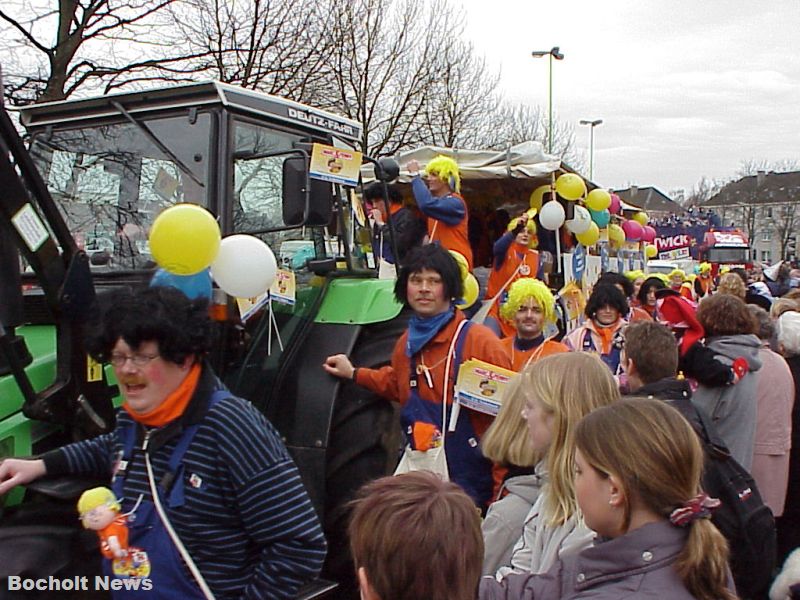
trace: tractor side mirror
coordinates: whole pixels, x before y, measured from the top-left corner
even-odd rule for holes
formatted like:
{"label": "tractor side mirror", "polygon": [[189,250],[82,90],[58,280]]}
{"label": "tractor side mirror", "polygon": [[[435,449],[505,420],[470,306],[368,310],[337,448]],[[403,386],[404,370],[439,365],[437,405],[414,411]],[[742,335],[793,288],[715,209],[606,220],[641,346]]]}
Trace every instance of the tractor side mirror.
{"label": "tractor side mirror", "polygon": [[284,160],[282,178],[282,214],[284,224],[288,226],[324,226],[330,223],[332,216],[332,208],[334,200],[332,184],[308,177],[308,163],[306,158],[301,156],[290,156]]}

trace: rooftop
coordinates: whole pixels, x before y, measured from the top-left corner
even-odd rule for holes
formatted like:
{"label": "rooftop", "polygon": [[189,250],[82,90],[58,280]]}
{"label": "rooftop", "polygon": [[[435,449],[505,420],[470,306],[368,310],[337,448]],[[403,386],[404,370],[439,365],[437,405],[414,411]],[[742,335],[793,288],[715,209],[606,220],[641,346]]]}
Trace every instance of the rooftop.
{"label": "rooftop", "polygon": [[778,173],[774,172],[761,172],[755,175],[746,176],[727,184],[716,194],[703,204],[707,207],[727,207],[740,205],[767,204],[782,204],[800,201],[800,171]]}

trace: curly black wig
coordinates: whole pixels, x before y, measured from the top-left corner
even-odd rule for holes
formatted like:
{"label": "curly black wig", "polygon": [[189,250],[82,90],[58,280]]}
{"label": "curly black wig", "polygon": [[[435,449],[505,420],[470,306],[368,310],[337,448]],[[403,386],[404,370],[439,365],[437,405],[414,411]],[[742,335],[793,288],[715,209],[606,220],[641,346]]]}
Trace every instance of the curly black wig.
{"label": "curly black wig", "polygon": [[208,305],[205,299],[189,300],[183,292],[171,287],[152,287],[134,290],[127,288],[116,290],[99,299],[100,309],[96,319],[90,324],[86,342],[87,350],[92,357],[101,362],[108,362],[112,350],[120,338],[134,350],[145,342],[153,341],[158,343],[160,356],[165,360],[181,365],[189,355],[203,356],[211,346],[211,323],[208,313]]}
{"label": "curly black wig", "polygon": [[589,298],[585,310],[585,314],[588,318],[593,319],[599,309],[605,306],[609,306],[617,310],[623,318],[629,311],[628,303],[623,293],[614,285],[607,282],[598,281]]}

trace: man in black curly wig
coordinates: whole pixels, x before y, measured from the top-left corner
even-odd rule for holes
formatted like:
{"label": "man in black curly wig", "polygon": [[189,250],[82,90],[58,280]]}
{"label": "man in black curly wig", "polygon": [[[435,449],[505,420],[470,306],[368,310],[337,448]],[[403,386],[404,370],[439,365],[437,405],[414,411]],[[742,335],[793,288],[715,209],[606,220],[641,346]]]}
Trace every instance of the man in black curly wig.
{"label": "man in black curly wig", "polygon": [[571,350],[597,353],[606,365],[617,375],[620,368],[620,356],[623,343],[621,333],[623,328],[626,324],[625,317],[629,311],[629,306],[624,294],[620,289],[611,283],[598,281],[587,302],[585,313],[587,319],[584,324],[569,333],[563,341]]}
{"label": "man in black curly wig", "polygon": [[46,453],[34,460],[7,459],[0,464],[0,496],[13,486],[29,482],[41,476],[85,474],[107,479],[129,523],[128,554],[139,565],[133,574],[122,558],[105,559],[104,571],[127,580],[144,574],[155,597],[168,593],[183,598],[231,597],[264,598],[293,598],[299,586],[317,576],[325,556],[325,541],[317,518],[295,466],[275,429],[250,403],[232,395],[217,378],[204,358],[211,345],[211,325],[205,300],[190,300],[175,288],[155,287],[134,291],[123,289],[105,298],[86,348],[95,359],[112,365],[124,402],[111,432]]}

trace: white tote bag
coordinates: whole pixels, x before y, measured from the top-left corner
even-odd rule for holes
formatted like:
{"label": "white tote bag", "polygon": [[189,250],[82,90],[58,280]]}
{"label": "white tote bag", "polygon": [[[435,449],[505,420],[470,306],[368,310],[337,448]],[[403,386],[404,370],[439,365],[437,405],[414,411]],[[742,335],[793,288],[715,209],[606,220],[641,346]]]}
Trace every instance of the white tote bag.
{"label": "white tote bag", "polygon": [[406,445],[401,459],[393,475],[397,475],[413,471],[426,470],[437,474],[445,481],[449,481],[449,472],[446,458],[445,439],[448,428],[447,403],[447,391],[449,387],[450,369],[457,340],[463,327],[468,322],[464,319],[459,325],[451,342],[446,361],[442,403],[442,440],[440,446],[426,451],[411,450],[410,445]]}
{"label": "white tote bag", "polygon": [[378,257],[378,279],[386,279],[397,280],[397,272],[396,265],[387,261],[383,256],[383,232],[380,233],[380,253]]}

